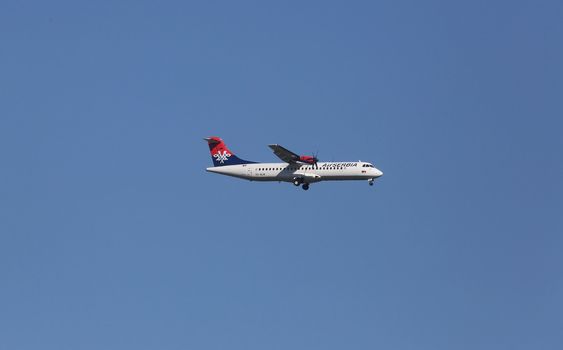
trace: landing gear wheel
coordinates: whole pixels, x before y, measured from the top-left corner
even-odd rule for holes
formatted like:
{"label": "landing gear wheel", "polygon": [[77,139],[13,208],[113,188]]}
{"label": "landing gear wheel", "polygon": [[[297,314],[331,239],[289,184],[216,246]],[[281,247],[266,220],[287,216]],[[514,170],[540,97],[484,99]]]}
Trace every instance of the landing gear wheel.
{"label": "landing gear wheel", "polygon": [[307,191],[309,188],[309,184],[303,184],[302,189],[303,187],[303,190]]}
{"label": "landing gear wheel", "polygon": [[373,186],[374,184],[374,180],[372,179],[370,180],[368,181],[370,182],[368,182],[370,186]]}
{"label": "landing gear wheel", "polygon": [[293,183],[295,186],[299,186],[300,185],[300,181],[296,179],[296,180],[293,181]]}

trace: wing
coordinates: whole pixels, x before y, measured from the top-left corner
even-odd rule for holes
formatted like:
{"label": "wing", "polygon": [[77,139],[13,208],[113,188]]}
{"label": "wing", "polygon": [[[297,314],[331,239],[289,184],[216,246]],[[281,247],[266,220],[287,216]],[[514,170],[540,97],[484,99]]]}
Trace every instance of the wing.
{"label": "wing", "polygon": [[273,150],[274,154],[278,157],[283,161],[287,163],[295,163],[299,161],[300,157],[300,156],[294,153],[279,145],[275,144],[271,145],[268,146]]}

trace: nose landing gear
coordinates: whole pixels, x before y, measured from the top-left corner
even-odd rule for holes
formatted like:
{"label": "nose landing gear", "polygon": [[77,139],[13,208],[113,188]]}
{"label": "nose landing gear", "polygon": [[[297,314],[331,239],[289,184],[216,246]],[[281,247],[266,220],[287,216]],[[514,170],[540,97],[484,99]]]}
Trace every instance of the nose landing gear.
{"label": "nose landing gear", "polygon": [[370,186],[373,186],[374,182],[374,179],[369,179],[368,182]]}

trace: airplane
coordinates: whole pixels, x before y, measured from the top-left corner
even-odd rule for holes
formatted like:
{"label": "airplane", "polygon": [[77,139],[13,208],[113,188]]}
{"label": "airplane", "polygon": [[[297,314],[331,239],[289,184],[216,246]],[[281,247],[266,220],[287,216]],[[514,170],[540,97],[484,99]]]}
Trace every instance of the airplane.
{"label": "airplane", "polygon": [[315,183],[323,181],[348,180],[367,180],[370,186],[373,186],[375,180],[383,175],[383,172],[376,168],[371,163],[363,162],[319,162],[316,156],[300,156],[276,144],[268,145],[284,163],[263,163],[244,160],[238,157],[229,150],[221,138],[214,136],[203,139],[208,142],[214,166],[206,169],[205,171],[253,181],[266,181],[289,182],[297,186],[302,186],[303,190],[308,190],[311,183]]}

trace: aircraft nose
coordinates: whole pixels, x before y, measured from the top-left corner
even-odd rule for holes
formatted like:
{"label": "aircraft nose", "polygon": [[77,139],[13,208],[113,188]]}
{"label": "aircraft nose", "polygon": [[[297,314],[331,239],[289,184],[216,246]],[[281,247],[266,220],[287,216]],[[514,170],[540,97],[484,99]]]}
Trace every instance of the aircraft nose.
{"label": "aircraft nose", "polygon": [[383,175],[383,172],[382,171],[378,169],[374,169],[375,171],[376,178],[377,177],[379,177]]}

